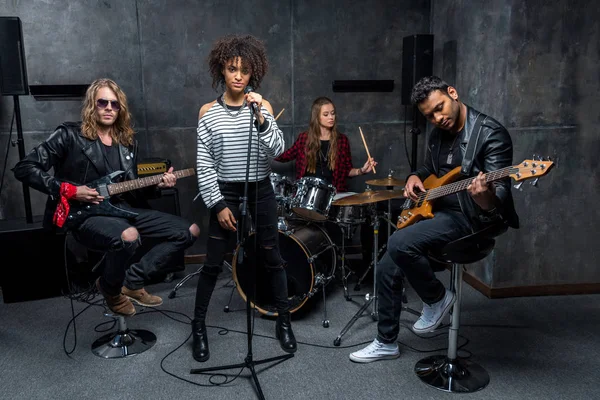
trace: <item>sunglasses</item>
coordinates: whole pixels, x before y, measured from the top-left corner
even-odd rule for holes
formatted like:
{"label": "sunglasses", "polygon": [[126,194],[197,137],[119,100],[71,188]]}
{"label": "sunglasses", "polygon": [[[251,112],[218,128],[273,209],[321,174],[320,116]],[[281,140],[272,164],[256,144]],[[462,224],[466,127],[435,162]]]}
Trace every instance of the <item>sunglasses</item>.
{"label": "sunglasses", "polygon": [[97,107],[103,109],[107,107],[110,102],[110,104],[112,109],[117,111],[120,110],[120,105],[118,101],[116,100],[98,99],[96,102]]}

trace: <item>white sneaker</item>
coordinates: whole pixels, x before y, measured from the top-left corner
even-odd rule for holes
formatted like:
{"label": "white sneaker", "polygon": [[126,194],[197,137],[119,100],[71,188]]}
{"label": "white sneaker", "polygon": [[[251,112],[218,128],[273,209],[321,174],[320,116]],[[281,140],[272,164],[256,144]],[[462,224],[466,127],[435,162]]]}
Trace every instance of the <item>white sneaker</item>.
{"label": "white sneaker", "polygon": [[412,328],[415,333],[425,333],[434,331],[441,323],[443,319],[447,314],[449,312],[455,301],[456,297],[454,293],[448,290],[447,289],[444,298],[436,303],[429,305],[423,302],[423,308],[421,316],[415,323]]}
{"label": "white sneaker", "polygon": [[376,339],[366,347],[349,355],[350,360],[359,363],[369,363],[374,361],[390,359],[394,359],[399,357],[399,349],[397,343],[387,344],[381,342]]}

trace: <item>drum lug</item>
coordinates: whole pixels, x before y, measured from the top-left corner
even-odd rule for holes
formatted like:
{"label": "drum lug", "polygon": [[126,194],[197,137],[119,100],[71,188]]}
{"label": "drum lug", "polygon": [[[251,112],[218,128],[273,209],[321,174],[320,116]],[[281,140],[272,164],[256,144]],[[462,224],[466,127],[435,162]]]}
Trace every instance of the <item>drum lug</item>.
{"label": "drum lug", "polygon": [[319,273],[315,275],[315,286],[323,284],[323,275]]}

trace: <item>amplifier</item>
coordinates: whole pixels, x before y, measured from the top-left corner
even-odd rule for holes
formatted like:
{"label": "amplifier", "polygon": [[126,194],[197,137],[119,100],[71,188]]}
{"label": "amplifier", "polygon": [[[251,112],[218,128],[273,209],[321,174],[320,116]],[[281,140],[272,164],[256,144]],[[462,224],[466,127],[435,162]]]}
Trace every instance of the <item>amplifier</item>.
{"label": "amplifier", "polygon": [[138,162],[137,169],[138,176],[142,177],[160,174],[166,172],[171,166],[171,162],[169,159],[161,158],[147,158]]}

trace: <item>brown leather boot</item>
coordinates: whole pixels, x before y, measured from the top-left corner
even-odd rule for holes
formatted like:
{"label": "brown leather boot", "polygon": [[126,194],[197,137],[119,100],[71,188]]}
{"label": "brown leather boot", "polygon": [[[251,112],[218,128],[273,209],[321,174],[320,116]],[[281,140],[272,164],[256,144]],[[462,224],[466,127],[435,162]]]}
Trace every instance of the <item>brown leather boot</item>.
{"label": "brown leather boot", "polygon": [[133,316],[136,312],[135,307],[127,297],[122,294],[119,294],[114,296],[107,293],[103,290],[101,286],[98,278],[95,283],[97,288],[100,293],[104,298],[109,309],[115,314],[126,316]]}
{"label": "brown leather boot", "polygon": [[160,306],[163,302],[161,297],[149,294],[144,288],[139,289],[135,290],[129,289],[123,285],[121,292],[123,295],[127,296],[130,300],[135,302],[140,305],[148,307],[153,307]]}

